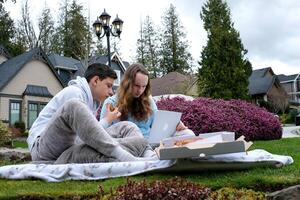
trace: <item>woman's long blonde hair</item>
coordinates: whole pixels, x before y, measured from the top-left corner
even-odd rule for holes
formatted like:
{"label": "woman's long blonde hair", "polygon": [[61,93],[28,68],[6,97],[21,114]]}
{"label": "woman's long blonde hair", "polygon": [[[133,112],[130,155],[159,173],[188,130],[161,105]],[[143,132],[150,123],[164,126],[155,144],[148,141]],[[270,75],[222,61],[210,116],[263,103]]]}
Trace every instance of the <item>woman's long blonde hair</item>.
{"label": "woman's long blonde hair", "polygon": [[[128,114],[130,113],[132,117],[134,117],[136,120],[141,121],[146,120],[152,112],[150,102],[150,98],[149,98],[151,93],[150,82],[150,78],[149,73],[142,64],[137,63],[129,66],[126,70],[123,78],[117,92],[118,100],[117,106],[122,114],[121,116],[121,120],[127,120],[128,118]],[[141,96],[137,98],[134,98],[132,94],[132,89],[135,83],[135,79],[136,75],[139,72],[148,76],[148,83],[145,89],[145,90]]]}

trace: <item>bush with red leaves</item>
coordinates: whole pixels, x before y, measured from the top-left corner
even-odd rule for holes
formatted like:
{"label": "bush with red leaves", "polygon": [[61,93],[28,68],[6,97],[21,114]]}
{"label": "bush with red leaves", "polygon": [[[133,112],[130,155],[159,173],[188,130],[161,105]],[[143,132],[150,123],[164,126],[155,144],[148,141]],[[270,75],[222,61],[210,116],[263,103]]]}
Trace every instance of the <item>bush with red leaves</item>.
{"label": "bush with red leaves", "polygon": [[246,140],[265,140],[280,139],[282,136],[282,128],[279,119],[265,109],[241,100],[228,100],[204,98],[199,98],[191,101],[187,101],[180,97],[176,97],[171,99],[169,98],[162,99],[157,102],[158,109],[182,112],[183,114],[181,119],[184,123],[187,126],[197,134],[222,131],[231,131],[236,133],[236,139],[242,135],[245,135]]}

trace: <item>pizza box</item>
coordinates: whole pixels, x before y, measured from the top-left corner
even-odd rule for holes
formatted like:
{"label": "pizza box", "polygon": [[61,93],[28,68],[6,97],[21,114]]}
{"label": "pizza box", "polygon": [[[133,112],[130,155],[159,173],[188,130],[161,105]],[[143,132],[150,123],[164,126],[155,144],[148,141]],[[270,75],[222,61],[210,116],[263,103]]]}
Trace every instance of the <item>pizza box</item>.
{"label": "pizza box", "polygon": [[235,141],[235,132],[215,132],[213,133],[201,134],[198,136],[182,136],[167,138],[162,140],[159,147],[155,150],[160,160],[164,160],[181,158],[198,157],[206,157],[204,156],[223,154],[229,153],[244,152],[251,146],[252,142],[247,142],[244,140],[244,136],[242,136]]}

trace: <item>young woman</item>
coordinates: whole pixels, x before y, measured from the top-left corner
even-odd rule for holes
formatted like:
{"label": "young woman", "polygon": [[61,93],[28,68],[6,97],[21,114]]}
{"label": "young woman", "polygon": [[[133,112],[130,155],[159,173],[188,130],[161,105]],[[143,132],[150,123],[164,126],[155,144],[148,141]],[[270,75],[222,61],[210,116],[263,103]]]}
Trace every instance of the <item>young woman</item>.
{"label": "young woman", "polygon": [[[102,107],[100,118],[101,119],[105,118],[106,123],[106,127],[119,121],[130,121],[134,123],[139,127],[145,138],[149,137],[150,130],[154,119],[154,115],[157,110],[157,107],[151,95],[151,91],[149,73],[142,64],[137,63],[129,66],[126,70],[120,86],[118,89],[117,94],[106,99]],[[177,126],[176,130],[181,131],[187,129],[181,121]],[[116,115],[117,111],[121,113],[121,117]],[[110,108],[108,107],[113,106]]]}

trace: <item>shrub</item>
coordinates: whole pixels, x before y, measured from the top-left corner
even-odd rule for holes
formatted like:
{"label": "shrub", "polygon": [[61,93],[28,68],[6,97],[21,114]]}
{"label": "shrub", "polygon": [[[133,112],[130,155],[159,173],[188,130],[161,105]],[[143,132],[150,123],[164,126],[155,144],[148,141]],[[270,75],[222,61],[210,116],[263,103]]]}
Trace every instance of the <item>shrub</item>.
{"label": "shrub", "polygon": [[14,127],[20,130],[21,134],[24,134],[25,130],[25,123],[22,121],[18,121],[14,123]]}
{"label": "shrub", "polygon": [[0,122],[0,146],[9,145],[11,145],[11,133],[6,125],[1,121]]}
{"label": "shrub", "polygon": [[280,139],[282,135],[282,128],[279,119],[265,109],[244,101],[238,100],[225,100],[219,99],[199,98],[192,101],[187,101],[182,98],[177,97],[170,99],[171,98],[162,99],[156,103],[159,109],[182,112],[183,114],[181,120],[197,135],[204,133],[223,131],[231,131],[236,133],[236,139],[242,135],[245,135],[246,140],[261,140]]}
{"label": "shrub", "polygon": [[252,190],[248,189],[242,189],[226,188],[222,188],[214,192],[213,197],[213,199],[218,200],[242,200],[240,199],[247,200],[262,200],[266,199],[265,194],[264,194],[260,192],[256,192]]}
{"label": "shrub", "polygon": [[170,200],[175,199],[188,200],[192,200],[205,199],[210,200],[211,193],[211,189],[206,187],[200,186],[199,184],[193,183],[181,178],[176,177],[171,179],[159,181],[156,181],[148,183],[146,181],[138,182],[127,179],[127,183],[118,187],[113,193],[112,189],[109,195],[104,196],[104,192],[101,186],[99,188],[98,195],[98,199],[121,200],[131,199],[129,200],[142,199],[147,199],[152,200],[161,199]]}

